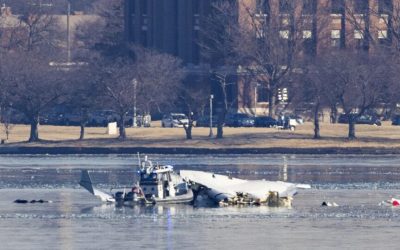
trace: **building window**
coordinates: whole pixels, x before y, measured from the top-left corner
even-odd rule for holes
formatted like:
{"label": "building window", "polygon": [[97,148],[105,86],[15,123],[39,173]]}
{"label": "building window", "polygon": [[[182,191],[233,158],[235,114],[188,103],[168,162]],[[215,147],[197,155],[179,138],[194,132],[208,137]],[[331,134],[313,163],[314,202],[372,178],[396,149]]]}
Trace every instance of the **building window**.
{"label": "building window", "polygon": [[261,26],[262,27],[257,27],[256,30],[256,38],[265,38],[265,33],[263,27]]}
{"label": "building window", "polygon": [[331,0],[331,13],[334,14],[340,14],[340,15],[344,13],[345,7],[344,0]]}
{"label": "building window", "polygon": [[365,15],[363,14],[356,14],[354,15],[355,19],[356,25],[361,26],[365,25]]}
{"label": "building window", "polygon": [[363,39],[363,35],[362,31],[358,30],[354,30],[354,39],[358,40],[362,40]]}
{"label": "building window", "polygon": [[200,15],[198,14],[194,14],[193,17],[193,29],[197,31],[200,30]]}
{"label": "building window", "polygon": [[332,47],[334,47],[339,48],[340,46],[341,31],[339,30],[331,30],[331,43]]}
{"label": "building window", "polygon": [[143,14],[142,17],[142,29],[143,31],[147,31],[148,29],[148,18],[146,14]]}
{"label": "building window", "polygon": [[288,30],[280,30],[279,33],[280,37],[284,39],[289,39],[289,37],[290,31]]}
{"label": "building window", "polygon": [[281,21],[281,25],[284,26],[286,26],[290,24],[290,16],[285,14],[280,16]]}
{"label": "building window", "polygon": [[379,24],[384,25],[388,25],[389,17],[389,15],[387,14],[380,14],[379,19]]}
{"label": "building window", "polygon": [[388,31],[386,30],[378,30],[378,38],[381,39],[387,39],[388,37]]}
{"label": "building window", "polygon": [[312,37],[312,31],[310,30],[303,30],[303,39],[311,39]]}

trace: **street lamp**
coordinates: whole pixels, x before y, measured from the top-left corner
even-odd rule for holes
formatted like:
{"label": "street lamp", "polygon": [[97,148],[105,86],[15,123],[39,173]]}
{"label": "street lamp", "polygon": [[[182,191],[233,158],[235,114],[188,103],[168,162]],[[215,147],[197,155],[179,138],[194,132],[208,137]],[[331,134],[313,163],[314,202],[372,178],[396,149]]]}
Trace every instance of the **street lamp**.
{"label": "street lamp", "polygon": [[212,109],[213,111],[212,105],[212,101],[214,97],[214,96],[212,93],[210,96],[210,128],[209,137],[213,137],[213,133],[212,126],[213,122],[212,124]]}
{"label": "street lamp", "polygon": [[257,84],[256,87],[254,89],[254,102],[255,116],[257,116]]}
{"label": "street lamp", "polygon": [[254,106],[255,116],[257,116],[257,103],[258,99],[257,96],[258,90],[257,90],[260,85],[259,83],[256,83],[254,90]]}
{"label": "street lamp", "polygon": [[134,103],[133,108],[133,122],[132,126],[135,128],[137,127],[137,118],[136,101],[136,94],[137,84],[137,80],[135,77],[132,81],[134,93],[133,99]]}
{"label": "street lamp", "polygon": [[71,46],[70,42],[71,37],[70,30],[70,23],[71,5],[69,0],[67,2],[67,64],[70,64],[71,62]]}

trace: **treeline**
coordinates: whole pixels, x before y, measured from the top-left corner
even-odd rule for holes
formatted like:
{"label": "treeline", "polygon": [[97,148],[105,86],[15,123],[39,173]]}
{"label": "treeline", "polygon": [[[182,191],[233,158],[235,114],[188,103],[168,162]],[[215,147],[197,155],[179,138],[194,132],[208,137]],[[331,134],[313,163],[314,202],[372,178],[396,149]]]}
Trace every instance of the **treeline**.
{"label": "treeline", "polygon": [[[349,116],[349,139],[355,139],[355,122],[361,116],[374,109],[382,108],[393,111],[400,100],[399,91],[399,83],[400,33],[400,6],[398,2],[394,2],[390,10],[380,7],[377,13],[372,7],[359,10],[344,5],[339,8],[341,14],[331,15],[333,8],[320,9],[312,12],[313,6],[302,5],[303,1],[280,1],[286,3],[278,8],[286,14],[271,13],[267,1],[257,1],[257,6],[240,1],[218,1],[212,5],[212,15],[204,21],[207,28],[201,33],[208,40],[203,46],[218,75],[221,89],[227,89],[226,79],[229,72],[226,67],[231,67],[230,72],[238,72],[242,82],[243,89],[263,89],[267,92],[269,115],[275,118],[284,109],[312,109],[315,128],[314,138],[320,138],[319,122],[318,118],[323,109],[331,109],[332,121],[336,120],[337,111],[341,110]],[[277,99],[279,90],[284,88],[289,90],[288,101],[283,104]],[[339,30],[332,31],[333,18],[338,18],[336,21],[346,25],[346,33]],[[222,131],[225,111],[219,120],[218,129]],[[221,106],[228,108],[227,104]],[[306,3],[312,4],[313,0]],[[374,17],[375,22],[370,22]]]}
{"label": "treeline", "polygon": [[60,29],[51,12],[39,6],[31,6],[28,12],[18,16],[18,22],[12,27],[4,28],[0,34],[1,43],[0,54],[0,87],[1,91],[0,102],[2,110],[11,108],[23,113],[29,120],[31,130],[29,142],[39,141],[38,126],[40,116],[56,105],[61,104],[67,107],[70,112],[79,113],[81,117],[81,134],[79,138],[84,139],[84,130],[87,123],[89,112],[100,109],[111,109],[119,114],[119,139],[125,139],[125,120],[128,113],[135,106],[143,112],[148,112],[155,109],[164,110],[180,100],[188,100],[192,97],[182,85],[183,80],[186,74],[180,60],[172,56],[131,44],[125,43],[123,33],[123,11],[122,0],[105,0],[97,2],[96,9],[100,18],[79,26],[76,31],[76,42],[73,46],[71,61],[68,60],[65,42],[66,36],[65,30]]}

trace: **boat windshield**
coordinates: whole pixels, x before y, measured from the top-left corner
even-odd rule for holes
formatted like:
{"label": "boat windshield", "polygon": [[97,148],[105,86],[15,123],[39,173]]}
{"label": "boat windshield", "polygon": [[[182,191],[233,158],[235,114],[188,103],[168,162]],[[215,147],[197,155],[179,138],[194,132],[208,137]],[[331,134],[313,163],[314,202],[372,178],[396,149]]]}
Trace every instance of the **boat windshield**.
{"label": "boat windshield", "polygon": [[153,173],[151,174],[141,173],[140,178],[141,181],[156,181],[157,179],[157,174]]}

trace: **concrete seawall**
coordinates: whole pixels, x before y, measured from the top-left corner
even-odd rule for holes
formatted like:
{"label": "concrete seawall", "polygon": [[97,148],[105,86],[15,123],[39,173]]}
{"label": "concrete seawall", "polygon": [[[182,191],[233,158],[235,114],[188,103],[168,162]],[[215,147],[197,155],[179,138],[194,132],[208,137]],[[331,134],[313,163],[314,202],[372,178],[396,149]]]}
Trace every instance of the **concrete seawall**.
{"label": "concrete seawall", "polygon": [[366,148],[352,147],[348,148],[334,147],[312,148],[232,148],[203,148],[181,147],[44,147],[8,147],[0,147],[0,154],[80,154],[136,154],[137,152],[149,154],[381,154],[400,154],[400,148]]}

